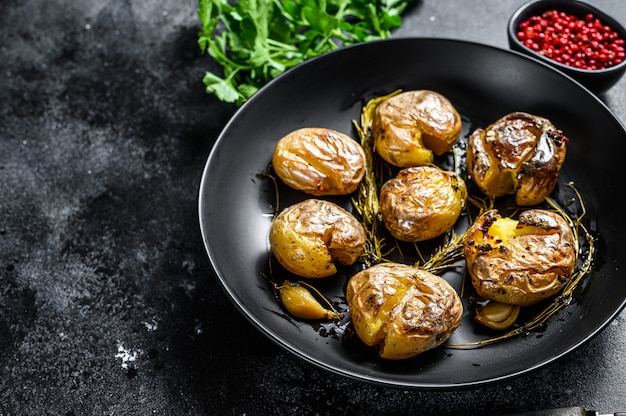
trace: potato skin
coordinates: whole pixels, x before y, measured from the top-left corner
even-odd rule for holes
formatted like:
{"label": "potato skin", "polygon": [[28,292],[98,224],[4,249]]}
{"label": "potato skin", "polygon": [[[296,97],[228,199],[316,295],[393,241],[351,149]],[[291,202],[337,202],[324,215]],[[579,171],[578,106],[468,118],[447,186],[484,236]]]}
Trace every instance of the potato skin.
{"label": "potato skin", "polygon": [[380,195],[380,209],[386,227],[394,238],[402,241],[415,242],[427,240],[438,236],[444,233],[454,225],[466,203],[467,197],[466,185],[463,179],[452,172],[445,171],[431,166],[422,166],[403,169],[397,174],[396,178],[388,180],[381,188]]}
{"label": "potato skin", "polygon": [[325,128],[303,128],[294,131],[281,138],[275,148],[272,160],[272,166],[278,177],[284,181],[288,186],[314,196],[333,195],[344,195],[354,192],[358,186],[365,172],[365,154],[360,144],[348,136],[337,131]]}
{"label": "potato skin", "polygon": [[458,139],[462,128],[461,116],[449,100],[439,93],[428,90],[417,90],[404,92],[391,97],[380,103],[375,110],[372,122],[372,134],[374,138],[374,146],[377,153],[390,164],[401,168],[413,166],[427,165],[433,162],[434,154],[441,155],[451,149]]}
{"label": "potato skin", "polygon": [[272,252],[280,264],[291,272],[299,276],[313,278],[327,277],[337,272],[334,261],[347,265],[353,264],[365,250],[366,236],[363,226],[353,215],[341,207],[331,202],[317,199],[308,199],[285,208],[274,220],[271,226],[269,237]]}
{"label": "potato skin", "polygon": [[555,186],[566,155],[566,147],[567,137],[551,123],[548,119],[522,112],[509,113],[484,129],[477,129],[470,135],[467,152],[468,171],[477,185],[487,196],[496,197],[514,193],[517,205],[528,206],[539,204],[551,193]]}
{"label": "potato skin", "polygon": [[442,278],[419,268],[395,263],[381,263],[357,273],[349,280],[346,295],[355,332],[364,343],[369,346],[380,345],[379,355],[384,359],[396,360],[409,358],[436,347],[446,341],[460,324],[463,313],[462,301],[454,289]]}
{"label": "potato skin", "polygon": [[484,298],[513,305],[526,306],[534,304],[558,293],[574,272],[576,261],[576,247],[573,234],[566,221],[559,215],[550,211],[538,209],[532,209],[521,212],[517,220],[501,217],[496,210],[490,210],[481,215],[468,229],[464,243],[464,252],[467,264],[467,269],[477,293]]}

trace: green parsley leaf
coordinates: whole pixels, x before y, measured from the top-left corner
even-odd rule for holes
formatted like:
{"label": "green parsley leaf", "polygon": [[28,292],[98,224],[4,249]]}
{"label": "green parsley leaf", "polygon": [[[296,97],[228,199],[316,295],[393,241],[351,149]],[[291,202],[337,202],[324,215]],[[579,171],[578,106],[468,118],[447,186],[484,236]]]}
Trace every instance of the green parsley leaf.
{"label": "green parsley leaf", "polygon": [[413,0],[239,0],[232,5],[226,0],[198,0],[198,16],[202,26],[198,36],[198,45],[203,53],[208,53],[223,71],[219,74],[208,71],[202,79],[207,91],[222,101],[241,105],[270,80],[308,59],[339,48],[366,41],[389,38],[392,30],[400,27],[402,23],[401,16]]}

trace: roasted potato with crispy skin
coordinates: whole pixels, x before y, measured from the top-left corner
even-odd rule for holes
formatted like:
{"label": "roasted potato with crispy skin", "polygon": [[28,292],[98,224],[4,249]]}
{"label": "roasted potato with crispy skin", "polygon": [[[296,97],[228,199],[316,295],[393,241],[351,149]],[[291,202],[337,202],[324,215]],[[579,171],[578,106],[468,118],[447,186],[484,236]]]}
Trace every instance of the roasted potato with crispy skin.
{"label": "roasted potato with crispy skin", "polygon": [[484,129],[477,129],[471,134],[468,142],[467,157],[468,171],[476,184],[487,196],[496,197],[514,193],[517,204],[521,206],[535,205],[544,201],[554,188],[565,159],[567,137],[551,123],[548,119],[521,112],[509,113]]}
{"label": "roasted potato with crispy skin", "polygon": [[302,128],[289,133],[278,141],[273,154],[272,166],[277,175],[281,179],[289,186],[293,188],[315,196],[332,195],[344,195],[354,192],[358,186],[365,172],[365,154],[360,144],[348,136],[337,131],[325,128]]}
{"label": "roasted potato with crispy skin", "polygon": [[393,263],[381,263],[355,274],[349,281],[346,294],[352,321],[355,331],[361,340],[369,346],[380,345],[379,355],[384,359],[397,360],[413,357],[437,346],[446,341],[460,324],[463,312],[462,301],[454,289],[442,278],[422,269],[406,265]]}
{"label": "roasted potato with crispy skin", "polygon": [[353,215],[343,208],[331,202],[317,199],[309,199],[288,207],[278,214],[272,223],[269,238],[272,252],[279,263],[292,273],[303,277],[318,278],[330,276],[337,272],[335,262],[347,265],[353,264],[365,250],[366,236],[363,226]]}
{"label": "roasted potato with crispy skin", "polygon": [[490,210],[482,214],[470,227],[467,231],[464,243],[464,252],[468,270],[472,283],[478,294],[483,298],[503,303],[522,306],[532,305],[558,293],[574,272],[576,262],[577,248],[573,233],[565,219],[555,212],[538,209],[522,211],[517,220],[509,217],[502,217],[497,210]]}
{"label": "roasted potato with crispy skin", "polygon": [[449,100],[437,92],[426,90],[404,92],[393,96],[383,101],[376,107],[372,121],[372,132],[375,150],[384,160],[397,167],[406,167],[432,164],[435,155],[441,155],[451,149],[458,139],[462,128],[461,116]]}
{"label": "roasted potato with crispy skin", "polygon": [[380,192],[380,211],[386,227],[394,238],[402,241],[413,242],[422,241],[434,238],[444,233],[454,225],[466,203],[467,195],[466,185],[463,179],[452,172],[444,171],[438,168],[430,166],[421,166],[403,169],[393,178],[384,183]]}

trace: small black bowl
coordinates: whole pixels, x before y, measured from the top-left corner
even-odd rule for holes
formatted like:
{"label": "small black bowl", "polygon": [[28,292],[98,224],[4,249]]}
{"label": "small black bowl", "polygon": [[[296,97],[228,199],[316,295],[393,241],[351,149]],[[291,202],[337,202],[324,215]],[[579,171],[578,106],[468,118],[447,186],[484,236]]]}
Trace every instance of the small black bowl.
{"label": "small black bowl", "polygon": [[618,82],[626,70],[626,60],[614,66],[605,69],[591,70],[586,70],[563,64],[534,51],[525,46],[517,39],[516,35],[522,22],[533,16],[537,16],[548,10],[558,10],[582,18],[591,13],[605,25],[611,27],[621,38],[626,40],[626,29],[611,16],[589,4],[575,0],[531,0],[518,8],[508,21],[507,33],[509,45],[511,49],[533,57],[542,61],[569,75],[592,91],[598,94],[605,92]]}

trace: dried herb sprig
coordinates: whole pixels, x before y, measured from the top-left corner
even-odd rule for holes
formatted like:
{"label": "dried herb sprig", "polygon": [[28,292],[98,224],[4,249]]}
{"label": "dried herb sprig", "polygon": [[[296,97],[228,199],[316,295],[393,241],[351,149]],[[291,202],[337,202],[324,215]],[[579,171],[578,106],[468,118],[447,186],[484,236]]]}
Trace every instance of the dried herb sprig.
{"label": "dried herb sprig", "polygon": [[[426,261],[422,260],[417,262],[415,266],[428,271],[434,274],[440,274],[446,271],[460,267],[455,263],[459,260],[463,258],[463,250],[464,246],[465,232],[457,235],[454,231],[450,231],[450,238],[443,242],[430,256]],[[416,249],[421,257],[423,256],[416,245]]]}
{"label": "dried herb sprig", "polygon": [[[414,265],[435,274],[440,274],[446,271],[460,267],[456,262],[464,257],[464,242],[467,231],[467,228],[463,233],[458,234],[452,229],[446,239],[426,260],[417,245],[414,246],[420,258],[420,260]],[[493,208],[494,204],[494,198],[488,198],[482,199],[469,195],[466,210],[467,220],[470,224],[474,222],[472,211],[478,211],[474,215],[479,216],[486,211]]]}

